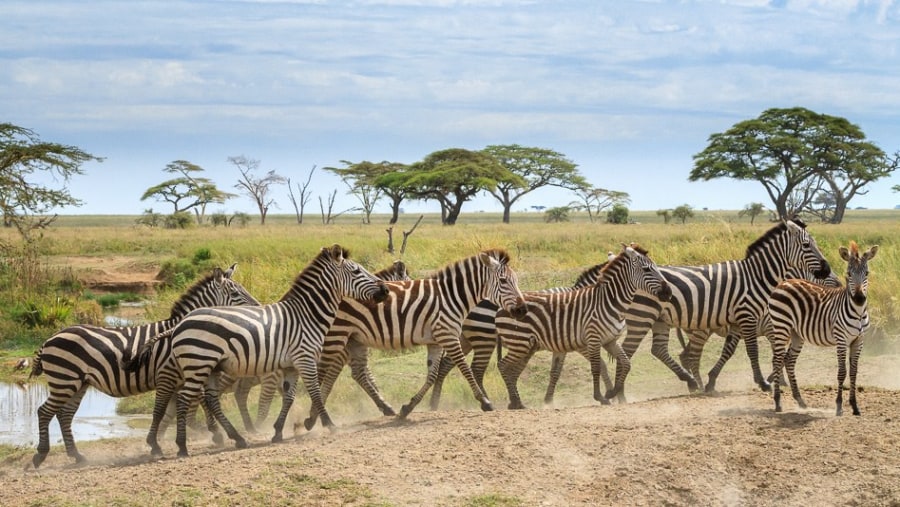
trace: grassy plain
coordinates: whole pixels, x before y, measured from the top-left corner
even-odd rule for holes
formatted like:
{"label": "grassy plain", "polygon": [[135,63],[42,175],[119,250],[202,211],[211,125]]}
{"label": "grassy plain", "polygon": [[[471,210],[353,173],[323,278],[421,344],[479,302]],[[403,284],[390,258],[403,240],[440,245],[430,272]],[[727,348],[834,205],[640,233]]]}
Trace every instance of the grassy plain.
{"label": "grassy plain", "polygon": [[[267,225],[252,224],[246,227],[197,227],[185,230],[150,229],[134,226],[134,216],[62,216],[39,243],[43,269],[63,271],[62,278],[77,277],[63,261],[70,257],[130,257],[134,266],[155,268],[165,263],[195,258],[200,250],[208,251],[211,265],[225,266],[238,262],[236,278],[262,302],[274,302],[283,295],[296,275],[322,246],[338,243],[350,249],[352,257],[371,270],[382,269],[401,256],[415,277],[424,276],[446,264],[486,248],[497,247],[508,249],[524,290],[570,285],[583,269],[603,261],[608,251],[617,251],[622,243],[637,242],[647,248],[658,264],[702,264],[743,257],[747,246],[772,226],[764,218],[753,225],[733,211],[700,211],[686,223],[665,224],[654,212],[632,212],[633,225],[590,223],[585,215],[575,215],[572,222],[547,224],[540,213],[513,213],[511,224],[501,224],[499,214],[479,213],[463,215],[456,227],[441,226],[439,216],[427,215],[408,238],[404,255],[387,253],[387,216],[374,216],[372,225],[363,225],[358,217],[343,217],[335,224],[324,226],[313,216],[301,225],[290,215],[270,216]],[[870,293],[871,329],[866,354],[896,349],[900,330],[900,304],[896,296],[900,281],[900,210],[851,210],[842,225],[811,223],[808,228],[837,272],[842,273],[845,265],[838,255],[838,247],[855,239],[861,246],[880,245],[878,256],[871,264]],[[424,350],[408,354],[374,354],[371,362],[388,400],[405,400],[424,377]],[[14,357],[28,356],[57,329],[52,327],[26,331],[12,322],[7,310],[0,310],[0,377],[11,377],[9,364]],[[332,401],[337,416],[371,408],[359,389],[342,377]],[[521,384],[524,398],[539,399],[547,373],[547,361],[536,360]],[[141,317],[147,321],[163,319],[183,289],[170,288],[160,291]],[[630,381],[668,381],[672,375],[651,358],[645,365],[637,361]],[[448,403],[471,404],[469,389],[455,374],[445,390]],[[411,230],[419,215],[403,215],[393,231],[394,248],[399,252],[405,231]],[[489,373],[486,387],[490,393],[506,393],[498,374]],[[10,290],[0,296],[6,309],[14,305],[16,298],[35,297]],[[12,229],[0,230],[0,245],[14,245],[18,239]],[[704,356],[704,364],[717,356],[718,339]],[[144,410],[152,402],[138,398],[136,410]],[[580,379],[570,388],[587,393]],[[560,396],[566,396],[566,386],[561,386]]]}

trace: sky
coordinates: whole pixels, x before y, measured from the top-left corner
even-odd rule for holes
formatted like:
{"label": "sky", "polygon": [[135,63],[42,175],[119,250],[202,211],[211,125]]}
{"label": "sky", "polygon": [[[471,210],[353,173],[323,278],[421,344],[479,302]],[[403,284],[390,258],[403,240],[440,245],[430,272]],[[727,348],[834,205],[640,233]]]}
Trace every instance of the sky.
{"label": "sky", "polygon": [[[772,108],[802,107],[850,120],[888,155],[900,150],[900,2],[838,0],[550,1],[518,0],[196,1],[4,0],[0,5],[0,121],[32,129],[42,140],[76,146],[105,160],[83,165],[84,173],[67,182],[69,190],[84,205],[56,210],[64,214],[138,214],[148,208],[168,214],[172,204],[140,199],[146,189],[171,177],[162,170],[173,160],[186,160],[200,166],[220,189],[237,193],[238,170],[227,158],[242,155],[259,162],[259,175],[271,170],[290,179],[295,188],[312,173],[310,213],[319,213],[318,198],[325,200],[337,189],[335,212],[359,205],[340,179],[322,168],[367,160],[412,163],[445,148],[481,149],[498,143],[550,148],[570,159],[593,186],[629,193],[633,210],[656,210],[688,204],[696,209],[739,209],[754,201],[772,205],[761,184],[728,179],[688,182],[694,156],[705,148],[710,136]],[[900,173],[870,185],[868,194],[852,200],[852,207],[893,208],[900,199],[890,188],[900,183]],[[514,212],[537,206],[564,206],[577,198],[567,190],[543,188],[518,201]],[[241,195],[208,211],[257,213],[252,199]],[[495,198],[482,195],[462,208],[464,212],[502,210]],[[274,187],[275,213],[295,213],[285,186]],[[439,211],[436,202],[406,202],[405,212]],[[388,212],[386,200],[375,211]]]}

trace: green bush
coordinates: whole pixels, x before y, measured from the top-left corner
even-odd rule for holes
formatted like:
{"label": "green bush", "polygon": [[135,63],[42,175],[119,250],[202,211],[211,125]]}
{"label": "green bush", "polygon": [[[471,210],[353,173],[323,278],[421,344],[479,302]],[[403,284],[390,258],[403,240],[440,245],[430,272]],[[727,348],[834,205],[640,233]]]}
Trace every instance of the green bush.
{"label": "green bush", "polygon": [[607,222],[614,224],[627,224],[629,219],[629,209],[625,205],[621,204],[615,204],[610,210],[607,215]]}
{"label": "green bush", "polygon": [[67,322],[72,310],[71,302],[64,298],[57,297],[55,301],[48,303],[40,301],[30,300],[23,303],[13,308],[12,313],[13,320],[29,328],[54,327],[59,327]]}

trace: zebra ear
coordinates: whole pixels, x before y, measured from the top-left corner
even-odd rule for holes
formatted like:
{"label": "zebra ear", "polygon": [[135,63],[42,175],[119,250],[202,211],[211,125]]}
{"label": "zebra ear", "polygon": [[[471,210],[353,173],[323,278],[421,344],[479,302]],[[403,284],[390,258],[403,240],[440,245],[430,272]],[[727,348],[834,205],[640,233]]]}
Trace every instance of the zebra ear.
{"label": "zebra ear", "polygon": [[878,245],[875,245],[871,247],[862,255],[863,260],[869,260],[875,257],[876,254],[878,250]]}
{"label": "zebra ear", "polygon": [[850,253],[848,248],[844,246],[840,246],[839,249],[840,258],[847,262],[850,262]]}
{"label": "zebra ear", "polygon": [[395,272],[399,277],[403,278],[408,277],[407,267],[402,260],[398,260],[394,262]]}
{"label": "zebra ear", "polygon": [[233,275],[237,265],[237,263],[233,263],[230,268],[224,272],[224,277],[230,279],[231,279]]}
{"label": "zebra ear", "polygon": [[230,277],[218,267],[216,267],[213,271],[213,277],[217,284],[219,284],[223,283],[225,279]]}
{"label": "zebra ear", "polygon": [[[332,259],[338,262],[342,262],[344,259],[344,250],[339,244],[334,244],[330,249],[329,253]],[[323,250],[327,250],[324,247]]]}
{"label": "zebra ear", "polygon": [[486,266],[494,266],[500,262],[498,261],[487,252],[479,252],[479,261]]}

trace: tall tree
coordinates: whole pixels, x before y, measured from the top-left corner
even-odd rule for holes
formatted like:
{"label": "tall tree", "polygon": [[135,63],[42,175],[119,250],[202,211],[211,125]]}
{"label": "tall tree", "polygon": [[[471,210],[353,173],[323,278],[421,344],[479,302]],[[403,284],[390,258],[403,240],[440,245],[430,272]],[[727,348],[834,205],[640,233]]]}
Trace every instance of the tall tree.
{"label": "tall tree", "polygon": [[297,188],[299,197],[294,194],[291,184],[290,178],[286,178],[286,185],[288,186],[289,196],[294,207],[297,221],[298,224],[303,224],[305,208],[309,201],[311,193],[308,189],[310,185],[313,174],[316,169],[315,164],[309,171],[306,181],[303,184],[297,183]]}
{"label": "tall tree", "polygon": [[173,214],[186,211],[193,210],[198,224],[202,224],[205,219],[206,209],[209,204],[221,204],[237,195],[220,190],[209,178],[196,175],[204,171],[202,167],[184,160],[177,160],[167,164],[163,172],[181,175],[148,188],[141,197],[141,201],[153,198],[161,202],[170,202],[173,206]]}
{"label": "tall tree", "polygon": [[415,189],[408,184],[408,173],[410,170],[410,166],[405,164],[393,162],[382,162],[385,166],[386,172],[376,178],[374,184],[383,191],[384,195],[388,197],[391,201],[391,207],[392,215],[389,221],[390,226],[396,224],[399,218],[400,208],[402,202],[411,196],[415,195]]}
{"label": "tall tree", "polygon": [[[66,185],[72,176],[84,174],[82,164],[92,161],[102,161],[102,159],[73,146],[42,141],[33,130],[8,123],[0,123],[0,213],[5,227],[15,227],[26,242],[32,241],[32,231],[47,227],[58,217],[46,215],[55,208],[62,206],[81,206],[83,202],[71,195]],[[46,173],[62,180],[63,185],[57,189],[37,181],[33,178],[40,173]]]}
{"label": "tall tree", "polygon": [[689,177],[690,182],[724,177],[758,181],[764,186],[780,218],[790,218],[795,210],[788,210],[788,202],[795,191],[811,178],[818,177],[837,183],[831,188],[832,193],[840,193],[843,207],[869,183],[886,176],[896,169],[896,160],[890,161],[881,149],[866,141],[860,128],[843,118],[817,113],[801,107],[784,109],[767,109],[758,118],[740,122],[725,132],[710,135],[708,147],[694,156],[694,166]]}
{"label": "tall tree", "polygon": [[244,155],[228,157],[228,161],[239,169],[241,177],[235,187],[254,201],[260,213],[261,225],[264,225],[268,212],[272,206],[277,206],[276,201],[270,196],[272,186],[286,183],[286,179],[271,170],[262,176],[255,175],[259,168],[260,161],[248,158]]}
{"label": "tall tree", "polygon": [[541,187],[554,186],[574,190],[586,185],[586,181],[577,169],[577,165],[558,152],[543,148],[514,145],[492,145],[485,148],[483,152],[492,156],[504,167],[513,174],[521,178],[521,182],[511,179],[498,182],[495,188],[489,191],[503,206],[503,223],[510,223],[510,209],[520,198]]}
{"label": "tall tree", "polygon": [[464,203],[482,191],[492,191],[499,182],[510,182],[522,184],[522,179],[506,169],[492,157],[481,152],[455,148],[433,152],[421,161],[414,164],[406,174],[406,184],[413,189],[418,197],[424,199],[434,199],[440,203],[442,211],[442,220],[445,225],[455,225]]}

